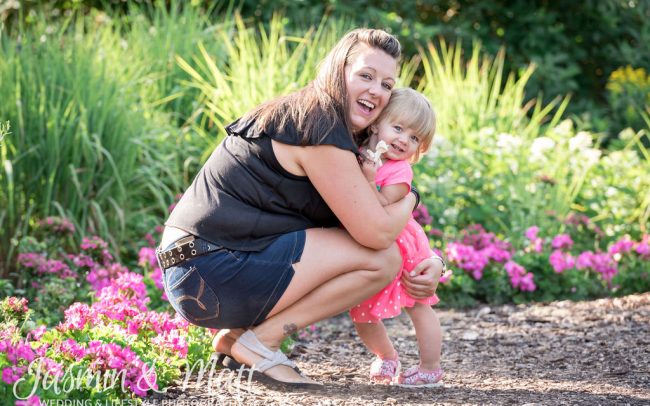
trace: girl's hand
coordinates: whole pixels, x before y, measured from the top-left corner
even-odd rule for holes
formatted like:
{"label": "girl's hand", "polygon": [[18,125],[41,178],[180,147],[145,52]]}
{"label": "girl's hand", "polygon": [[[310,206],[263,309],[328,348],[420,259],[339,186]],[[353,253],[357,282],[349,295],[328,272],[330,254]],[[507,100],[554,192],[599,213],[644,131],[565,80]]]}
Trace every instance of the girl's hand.
{"label": "girl's hand", "polygon": [[358,157],[361,167],[362,171],[368,182],[373,183],[375,182],[376,174],[378,166],[374,161],[365,156],[365,149]]}
{"label": "girl's hand", "polygon": [[440,261],[427,258],[419,263],[410,273],[404,273],[401,281],[407,293],[416,299],[424,299],[432,296],[435,294],[442,271],[443,266]]}

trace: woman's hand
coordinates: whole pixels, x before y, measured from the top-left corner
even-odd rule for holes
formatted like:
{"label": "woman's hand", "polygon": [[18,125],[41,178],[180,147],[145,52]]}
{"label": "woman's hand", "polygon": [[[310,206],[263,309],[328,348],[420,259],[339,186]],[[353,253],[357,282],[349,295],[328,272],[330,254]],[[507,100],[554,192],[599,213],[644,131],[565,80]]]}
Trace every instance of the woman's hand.
{"label": "woman's hand", "polygon": [[419,263],[410,273],[404,273],[402,277],[402,284],[409,295],[416,299],[423,299],[432,296],[436,291],[443,268],[441,261],[428,258]]}

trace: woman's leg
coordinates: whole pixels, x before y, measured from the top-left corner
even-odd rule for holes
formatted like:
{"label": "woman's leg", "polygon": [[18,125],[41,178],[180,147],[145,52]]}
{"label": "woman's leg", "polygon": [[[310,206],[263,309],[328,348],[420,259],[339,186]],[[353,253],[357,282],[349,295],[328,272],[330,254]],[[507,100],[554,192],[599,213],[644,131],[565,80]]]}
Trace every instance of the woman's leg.
{"label": "woman's leg", "polygon": [[[398,248],[394,244],[390,249],[377,251],[362,246],[352,239],[346,231],[341,229],[311,229],[307,231],[305,247],[300,262],[293,265],[295,273],[287,289],[264,322],[253,329],[259,340],[268,347],[274,350],[278,348],[285,337],[315,322],[340,313],[363,301],[377,292],[394,278],[402,264]],[[292,369],[281,365],[270,369],[266,373],[273,378],[287,382],[306,381]],[[251,365],[261,360],[259,356],[238,343],[232,347],[232,354],[240,362]]]}
{"label": "woman's leg", "polygon": [[235,342],[245,331],[244,329],[222,329],[218,331],[213,339],[212,346],[214,351],[217,352],[230,355],[232,346]]}
{"label": "woman's leg", "polygon": [[411,308],[405,308],[412,321],[416,332],[420,356],[420,366],[422,369],[432,371],[440,367],[442,340],[442,333],[439,320],[434,310],[428,305],[417,303]]}
{"label": "woman's leg", "polygon": [[355,327],[358,334],[362,341],[369,350],[380,359],[395,359],[397,355],[396,351],[390,339],[383,323],[379,322],[380,323],[355,323]]}

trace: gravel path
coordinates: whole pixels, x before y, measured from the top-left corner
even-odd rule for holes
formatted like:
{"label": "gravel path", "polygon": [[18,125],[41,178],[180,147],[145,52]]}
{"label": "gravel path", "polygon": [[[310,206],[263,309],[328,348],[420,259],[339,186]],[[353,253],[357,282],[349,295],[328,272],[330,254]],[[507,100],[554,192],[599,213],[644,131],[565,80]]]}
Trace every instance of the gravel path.
{"label": "gravel path", "polygon": [[[245,382],[237,384],[230,374],[215,375],[211,383],[205,378],[197,385],[196,373],[185,387],[180,383],[163,395],[157,395],[145,401],[147,405],[389,405],[465,404],[476,405],[548,405],[569,404],[592,405],[650,405],[650,293],[617,298],[575,303],[563,301],[546,304],[511,305],[462,311],[439,311],[444,332],[443,367],[446,372],[444,388],[417,390],[368,384],[366,376],[372,357],[360,343],[347,316],[339,316],[318,325],[315,334],[298,342],[292,356],[304,372],[325,384],[324,390],[314,392],[288,392]],[[386,323],[397,345],[404,366],[417,362],[417,349],[412,328],[407,317],[403,315]]]}

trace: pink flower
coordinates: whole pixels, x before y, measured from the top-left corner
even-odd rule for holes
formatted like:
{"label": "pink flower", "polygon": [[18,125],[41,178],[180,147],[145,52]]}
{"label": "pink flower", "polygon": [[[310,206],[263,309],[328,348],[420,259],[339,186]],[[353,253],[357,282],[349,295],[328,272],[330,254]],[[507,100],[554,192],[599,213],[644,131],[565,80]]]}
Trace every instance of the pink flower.
{"label": "pink flower", "polygon": [[23,400],[16,400],[15,405],[16,406],[41,406],[41,402],[39,396],[37,395],[33,395],[28,398],[29,399]]}
{"label": "pink flower", "polygon": [[519,284],[519,289],[522,291],[526,291],[531,292],[536,290],[536,286],[533,279],[534,279],[534,274],[533,274],[529,272],[522,277]]}
{"label": "pink flower", "polygon": [[2,370],[2,379],[7,385],[12,385],[22,377],[25,371],[24,367],[11,366],[13,367],[7,367]]}
{"label": "pink flower", "polygon": [[591,270],[600,274],[603,279],[609,282],[618,272],[617,264],[612,255],[608,253],[587,251],[582,253],[581,253],[576,262],[576,267],[579,269]]}
{"label": "pink flower", "polygon": [[458,243],[449,243],[446,248],[446,254],[450,261],[456,264],[460,268],[470,273],[477,280],[481,279],[483,270],[489,262],[489,258],[477,251],[471,246]]}
{"label": "pink flower", "polygon": [[641,241],[638,243],[635,249],[636,253],[643,257],[645,259],[650,259],[650,234],[644,234]]}
{"label": "pink flower", "polygon": [[42,325],[38,327],[31,331],[31,336],[35,341],[39,341],[47,330],[47,327],[44,325]]}
{"label": "pink flower", "polygon": [[138,264],[142,266],[147,266],[155,267],[157,266],[157,262],[155,248],[146,247],[142,247],[139,252],[138,257]]}
{"label": "pink flower", "polygon": [[94,325],[96,314],[86,304],[77,302],[64,311],[65,318],[59,327],[64,330],[83,330],[87,325],[91,326]]}
{"label": "pink flower", "polygon": [[536,240],[538,237],[538,235],[539,227],[535,226],[531,226],[526,230],[525,235],[531,242]]}
{"label": "pink flower", "polygon": [[74,226],[68,219],[59,217],[47,217],[47,218],[39,222],[39,226],[47,232],[51,232],[57,234],[70,235],[74,234],[75,230]]}
{"label": "pink flower", "polygon": [[573,246],[573,242],[571,238],[568,234],[560,234],[555,237],[552,241],[551,245],[553,249],[568,249],[572,247]]}
{"label": "pink flower", "polygon": [[430,215],[426,206],[422,204],[420,204],[414,211],[412,214],[414,219],[422,226],[430,225],[432,223],[433,219]]}
{"label": "pink flower", "polygon": [[41,402],[39,396],[37,395],[33,395],[28,398],[29,399],[23,400],[16,400],[15,405],[16,406],[41,406]]}
{"label": "pink flower", "polygon": [[86,279],[97,294],[105,287],[109,286],[112,280],[117,279],[122,274],[128,272],[127,268],[117,263],[113,263],[103,267],[96,267],[91,270],[87,276]]}
{"label": "pink flower", "polygon": [[551,254],[549,258],[549,262],[553,268],[556,273],[561,273],[568,269],[574,268],[575,264],[575,260],[571,254],[562,252],[561,250],[557,249]]}
{"label": "pink flower", "polygon": [[591,251],[585,251],[579,255],[576,261],[576,268],[580,270],[586,269],[592,267],[594,253]]}
{"label": "pink flower", "polygon": [[510,279],[512,286],[522,291],[534,291],[536,287],[533,281],[534,276],[532,273],[528,273],[523,266],[520,265],[513,261],[508,261],[504,267]]}
{"label": "pink flower", "polygon": [[634,247],[635,243],[630,238],[628,235],[626,235],[614,243],[609,249],[609,253],[613,255],[616,254],[622,254],[630,252]]}

